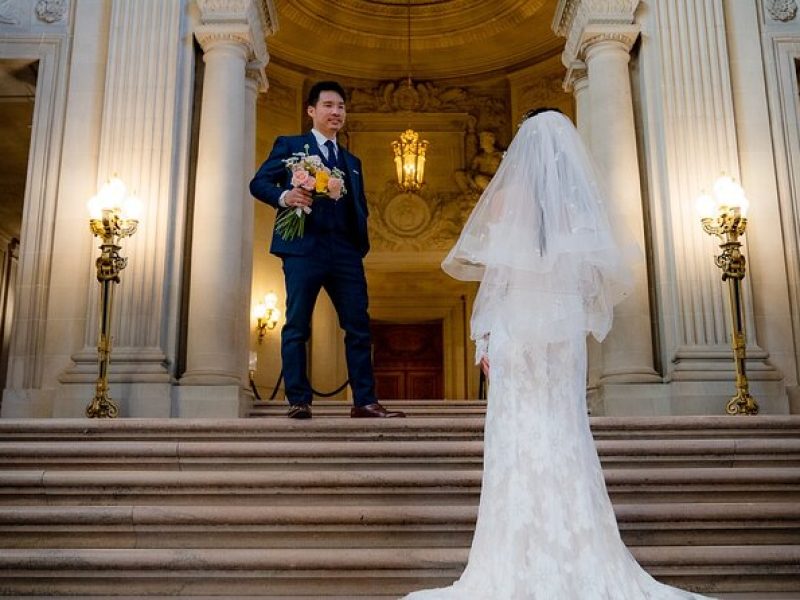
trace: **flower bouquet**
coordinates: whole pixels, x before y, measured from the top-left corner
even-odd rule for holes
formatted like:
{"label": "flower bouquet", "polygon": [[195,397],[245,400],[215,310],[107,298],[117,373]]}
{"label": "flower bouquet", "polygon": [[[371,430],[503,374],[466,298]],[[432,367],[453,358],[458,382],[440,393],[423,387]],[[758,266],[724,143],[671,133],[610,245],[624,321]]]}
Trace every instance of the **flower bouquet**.
{"label": "flower bouquet", "polygon": [[[340,199],[347,191],[344,184],[344,173],[338,168],[331,169],[324,165],[321,157],[309,153],[309,146],[305,144],[305,152],[294,153],[291,157],[283,161],[291,173],[291,186],[309,190],[312,194],[312,199],[326,197],[335,200]],[[303,238],[304,232],[306,215],[312,212],[311,207],[297,207],[284,211],[278,218],[276,222],[276,230],[283,240],[289,241],[295,238]]]}

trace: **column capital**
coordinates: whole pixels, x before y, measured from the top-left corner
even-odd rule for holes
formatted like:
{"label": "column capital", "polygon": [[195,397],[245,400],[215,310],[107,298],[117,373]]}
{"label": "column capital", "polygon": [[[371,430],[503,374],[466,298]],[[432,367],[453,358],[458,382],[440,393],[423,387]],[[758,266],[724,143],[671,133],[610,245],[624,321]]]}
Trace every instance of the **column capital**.
{"label": "column capital", "polygon": [[194,29],[195,36],[205,52],[218,43],[233,43],[240,44],[246,48],[248,60],[266,65],[269,59],[265,38],[277,31],[277,16],[273,0],[195,0],[200,13],[200,24]]}
{"label": "column capital", "polygon": [[567,66],[567,73],[564,78],[562,86],[565,92],[570,92],[586,85],[588,85],[588,73],[586,65],[583,61],[577,60]]}
{"label": "column capital", "polygon": [[245,75],[246,73],[246,85],[252,85],[256,91],[263,92],[267,92],[269,85],[265,70],[266,65],[259,61],[250,61],[246,66]]}
{"label": "column capital", "polygon": [[641,0],[559,0],[552,25],[552,29],[558,36],[566,38],[565,48],[562,54],[562,61],[569,70],[574,62],[585,60],[585,50],[593,44],[602,41],[615,41],[625,44],[628,51],[639,35],[639,26],[634,24],[635,12]]}

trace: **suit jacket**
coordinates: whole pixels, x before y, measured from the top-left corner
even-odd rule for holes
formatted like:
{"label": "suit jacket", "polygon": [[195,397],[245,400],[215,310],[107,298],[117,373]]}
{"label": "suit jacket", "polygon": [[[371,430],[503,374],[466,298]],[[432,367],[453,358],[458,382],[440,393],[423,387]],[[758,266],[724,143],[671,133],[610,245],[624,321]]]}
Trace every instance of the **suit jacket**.
{"label": "suit jacket", "polygon": [[[251,194],[256,198],[276,208],[279,216],[288,208],[279,207],[279,200],[282,193],[290,188],[291,175],[283,160],[291,157],[293,153],[306,151],[305,146],[308,145],[308,152],[323,157],[313,133],[309,132],[303,135],[291,136],[278,136],[268,158],[261,166],[250,183]],[[338,150],[344,163],[349,182],[347,196],[339,200],[353,202],[356,219],[356,245],[363,258],[369,250],[367,227],[368,208],[365,195],[361,163],[359,159],[339,145]],[[278,256],[302,256],[312,252],[318,235],[313,224],[313,205],[312,214],[308,215],[304,236],[286,242],[274,229],[270,248],[270,252]]]}

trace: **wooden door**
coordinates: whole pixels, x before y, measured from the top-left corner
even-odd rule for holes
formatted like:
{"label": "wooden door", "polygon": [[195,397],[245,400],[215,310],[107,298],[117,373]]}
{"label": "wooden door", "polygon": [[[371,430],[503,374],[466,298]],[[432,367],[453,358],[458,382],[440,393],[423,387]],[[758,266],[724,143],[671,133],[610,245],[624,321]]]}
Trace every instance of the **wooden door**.
{"label": "wooden door", "polygon": [[372,322],[374,369],[376,384],[376,392],[378,399],[443,399],[443,369],[442,322],[439,320],[434,322],[407,324]]}

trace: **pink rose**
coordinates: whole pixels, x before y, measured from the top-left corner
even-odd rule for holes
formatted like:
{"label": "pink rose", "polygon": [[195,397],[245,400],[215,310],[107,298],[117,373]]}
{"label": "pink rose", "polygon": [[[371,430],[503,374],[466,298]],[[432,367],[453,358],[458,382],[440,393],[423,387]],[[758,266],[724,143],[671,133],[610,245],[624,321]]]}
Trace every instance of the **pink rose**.
{"label": "pink rose", "polygon": [[299,168],[294,170],[293,169],[291,184],[295,187],[303,187],[307,181],[310,176],[308,172],[305,169]]}
{"label": "pink rose", "polygon": [[315,177],[309,175],[302,186],[305,189],[312,191],[315,189],[316,181]]}
{"label": "pink rose", "polygon": [[342,195],[343,185],[343,181],[341,178],[331,177],[328,182],[328,194],[331,199],[338,200]]}

